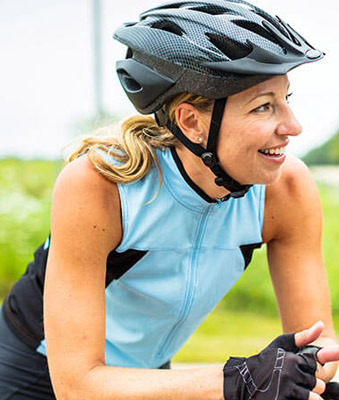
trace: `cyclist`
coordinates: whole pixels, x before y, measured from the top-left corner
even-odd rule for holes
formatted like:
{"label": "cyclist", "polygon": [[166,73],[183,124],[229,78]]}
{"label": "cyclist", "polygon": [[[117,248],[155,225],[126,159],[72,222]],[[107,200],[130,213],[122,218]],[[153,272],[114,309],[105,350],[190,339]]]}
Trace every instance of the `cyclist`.
{"label": "cyclist", "polygon": [[[322,59],[323,53],[310,45],[287,24],[251,4],[238,0],[182,0],[167,3],[143,13],[139,22],[125,24],[116,31],[115,38],[128,46],[126,59],[117,62],[117,72],[125,92],[141,114],[155,113],[155,119],[149,116],[136,116],[123,123],[119,133],[84,139],[59,176],[54,189],[50,238],[36,251],[34,260],[5,300],[1,321],[0,390],[2,399],[166,399],[304,399],[317,400],[334,373],[339,354],[331,319],[328,288],[321,255],[321,219],[318,195],[307,168],[298,160],[284,154],[290,138],[301,134],[301,128],[288,105],[288,71],[302,64]],[[278,338],[257,355],[247,358],[230,358],[223,369],[218,367],[168,371],[169,361],[240,276],[249,263],[254,249],[267,242],[269,264],[285,335]],[[299,354],[297,350],[311,343],[323,348],[316,352]]]}

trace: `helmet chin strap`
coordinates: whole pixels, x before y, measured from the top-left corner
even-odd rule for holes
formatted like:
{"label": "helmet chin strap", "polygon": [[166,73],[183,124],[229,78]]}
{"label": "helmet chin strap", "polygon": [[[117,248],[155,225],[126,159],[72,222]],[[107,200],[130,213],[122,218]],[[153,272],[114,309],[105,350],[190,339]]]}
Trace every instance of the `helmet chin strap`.
{"label": "helmet chin strap", "polygon": [[157,123],[161,126],[166,125],[169,130],[193,153],[202,159],[203,163],[216,175],[215,182],[218,186],[222,186],[231,192],[220,200],[225,201],[232,197],[233,198],[239,198],[244,196],[248,191],[252,185],[242,185],[228,175],[226,171],[221,167],[216,153],[218,136],[224,111],[226,104],[227,98],[216,99],[214,104],[206,149],[199,145],[191,141],[185,136],[177,125],[168,120],[166,113],[162,109],[156,112],[155,116]]}

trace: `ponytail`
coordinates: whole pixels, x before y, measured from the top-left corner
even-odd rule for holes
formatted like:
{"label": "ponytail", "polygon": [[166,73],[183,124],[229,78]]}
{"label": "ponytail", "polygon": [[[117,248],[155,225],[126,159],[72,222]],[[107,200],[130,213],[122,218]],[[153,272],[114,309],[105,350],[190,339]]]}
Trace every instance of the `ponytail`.
{"label": "ponytail", "polygon": [[[158,149],[165,151],[172,147],[176,146],[180,143],[166,127],[159,127],[153,117],[149,116],[138,115],[129,118],[123,122],[118,130],[113,124],[96,130],[93,135],[82,138],[80,144],[72,154],[66,159],[65,164],[74,160],[80,155],[86,151],[89,159],[97,170],[108,179],[116,183],[126,184],[140,179],[147,174],[154,162],[160,170],[159,165],[154,150]],[[174,98],[166,108],[168,110],[170,119],[175,123],[175,110],[178,105],[184,102],[192,104],[201,112],[206,112],[211,110],[213,104],[213,100],[206,99],[200,96],[184,93]],[[119,162],[114,164],[107,161],[107,157],[103,157],[103,153]]]}

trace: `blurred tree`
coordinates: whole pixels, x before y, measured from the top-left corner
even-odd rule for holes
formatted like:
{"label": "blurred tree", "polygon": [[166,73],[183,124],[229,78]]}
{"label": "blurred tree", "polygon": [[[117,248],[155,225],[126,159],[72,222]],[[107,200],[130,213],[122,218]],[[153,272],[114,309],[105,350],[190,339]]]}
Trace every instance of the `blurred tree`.
{"label": "blurred tree", "polygon": [[330,139],[320,146],[314,149],[309,152],[303,157],[303,161],[309,165],[339,165],[339,129]]}

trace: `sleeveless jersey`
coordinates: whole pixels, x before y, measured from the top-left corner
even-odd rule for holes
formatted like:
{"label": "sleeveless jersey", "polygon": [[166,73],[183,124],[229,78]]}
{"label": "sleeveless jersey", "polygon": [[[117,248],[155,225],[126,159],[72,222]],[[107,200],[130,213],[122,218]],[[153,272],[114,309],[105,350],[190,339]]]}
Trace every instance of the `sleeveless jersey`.
{"label": "sleeveless jersey", "polygon": [[[156,152],[162,173],[162,183],[159,190],[160,173],[155,163],[144,178],[129,184],[118,184],[121,203],[123,236],[121,243],[107,258],[106,288],[106,365],[145,368],[157,368],[170,360],[240,277],[251,260],[253,250],[261,246],[265,187],[261,185],[254,185],[244,197],[223,202],[212,199],[194,184],[184,170],[175,149]],[[43,329],[42,308],[42,294],[49,243],[49,239],[36,251],[34,261],[30,263],[25,274],[16,284],[6,299],[4,308],[6,320],[22,339],[42,353],[46,353]]]}

